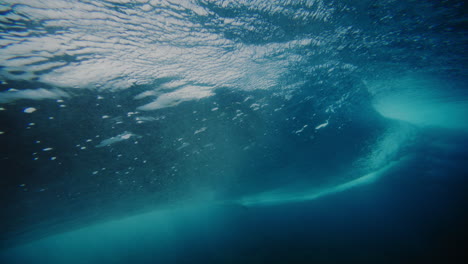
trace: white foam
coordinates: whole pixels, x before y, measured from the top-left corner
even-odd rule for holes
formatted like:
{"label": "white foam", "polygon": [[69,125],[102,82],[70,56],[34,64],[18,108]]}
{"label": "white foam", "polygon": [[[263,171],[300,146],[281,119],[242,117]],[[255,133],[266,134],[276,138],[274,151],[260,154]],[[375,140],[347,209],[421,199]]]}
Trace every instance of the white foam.
{"label": "white foam", "polygon": [[385,174],[391,169],[401,164],[411,158],[409,155],[404,157],[398,157],[399,150],[414,138],[415,134],[415,130],[413,126],[402,124],[398,124],[393,127],[389,128],[385,133],[372,144],[372,150],[366,155],[354,163],[352,169],[356,171],[364,171],[366,174],[350,181],[333,186],[319,189],[314,186],[309,187],[302,185],[299,187],[287,188],[289,187],[281,187],[275,190],[265,192],[245,197],[239,200],[240,203],[246,205],[255,205],[276,204],[292,202],[312,200],[323,196],[339,192],[365,184],[371,183],[378,179]]}
{"label": "white foam", "polygon": [[0,103],[9,103],[18,100],[22,99],[37,100],[52,99],[56,99],[64,97],[68,97],[68,94],[61,90],[57,89],[47,90],[49,89],[38,88],[40,89],[30,89],[11,91],[0,92]]}
{"label": "white foam", "polygon": [[138,137],[138,136],[132,133],[128,132],[124,132],[124,133],[118,135],[107,139],[102,140],[98,145],[95,146],[98,148],[108,146],[116,143],[119,142],[130,139],[132,137]]}
{"label": "white foam", "polygon": [[199,129],[194,132],[194,134],[196,134],[206,131],[207,127],[203,127]]}
{"label": "white foam", "polygon": [[147,4],[148,5],[145,5],[141,6],[141,9],[146,12],[151,11],[153,9],[152,6]]}
{"label": "white foam", "polygon": [[327,119],[326,122],[319,125],[314,128],[317,130],[323,128],[327,126],[328,126],[329,122]]}
{"label": "white foam", "polygon": [[138,107],[139,110],[149,111],[150,110],[155,110],[175,106],[183,102],[192,100],[196,99],[200,99],[214,95],[212,91],[213,87],[199,86],[187,86],[173,92],[163,94],[158,97],[154,102]]}
{"label": "white foam", "polygon": [[375,80],[366,82],[368,89],[373,96],[373,107],[383,116],[392,119],[404,121],[419,126],[434,126],[453,129],[468,129],[468,122],[465,121],[468,114],[468,102],[466,92],[461,91],[455,86],[464,84],[457,84],[439,80],[432,76],[414,75],[409,75],[395,79]]}
{"label": "white foam", "polygon": [[299,134],[303,132],[304,130],[305,129],[309,126],[307,124],[305,125],[300,129],[294,132],[297,134]]}
{"label": "white foam", "polygon": [[[41,82],[60,87],[89,89],[93,87],[100,90],[114,90],[126,89],[136,85],[152,85],[158,80],[169,78],[174,80],[149,89],[165,93],[152,103],[142,106],[141,109],[152,110],[174,106],[184,101],[197,100],[212,95],[215,89],[222,87],[250,90],[292,86],[279,80],[290,71],[291,65],[304,59],[296,52],[298,48],[311,45],[322,46],[326,42],[319,37],[308,36],[290,41],[252,45],[226,38],[221,30],[209,30],[192,15],[205,16],[213,12],[196,1],[154,1],[136,4],[130,8],[122,6],[119,12],[102,3],[61,0],[50,0],[43,3],[24,0],[14,1],[6,0],[15,4],[15,12],[8,12],[7,16],[14,16],[18,13],[30,19],[30,23],[40,23],[48,27],[58,27],[68,29],[58,34],[52,33],[31,34],[7,33],[1,43],[3,47],[0,59],[4,64],[4,72],[21,71],[26,73],[16,78],[29,79],[39,76]],[[279,5],[267,5],[258,1],[244,1],[238,3],[250,9],[281,13],[292,18],[324,21],[332,10],[323,9],[319,12],[311,13],[303,9],[292,12],[289,8]],[[217,16],[213,14],[211,24],[241,32],[252,27],[251,22]],[[67,56],[73,56],[77,61],[71,63],[57,62],[56,57]],[[151,93],[138,95],[137,98],[143,98]],[[180,92],[166,92],[177,88]],[[42,70],[40,77],[36,72]],[[151,12],[153,8],[160,11]]]}
{"label": "white foam", "polygon": [[33,107],[30,107],[26,108],[22,111],[25,113],[32,113],[36,111],[37,109]]}
{"label": "white foam", "polygon": [[191,143],[183,142],[181,146],[176,149],[177,150],[179,151],[180,150],[189,146],[190,144]]}
{"label": "white foam", "polygon": [[151,91],[146,91],[139,94],[134,97],[134,99],[144,99],[144,98],[157,95],[157,92],[153,90],[149,90]]}
{"label": "white foam", "polygon": [[398,165],[401,161],[394,161],[390,162],[385,166],[377,170],[355,179],[348,182],[327,188],[316,190],[318,189],[314,188],[303,190],[295,190],[281,189],[269,192],[262,193],[240,199],[241,200],[236,201],[243,205],[249,206],[254,205],[270,205],[313,200],[328,195],[340,192],[359,186],[372,183],[378,179],[392,168]]}

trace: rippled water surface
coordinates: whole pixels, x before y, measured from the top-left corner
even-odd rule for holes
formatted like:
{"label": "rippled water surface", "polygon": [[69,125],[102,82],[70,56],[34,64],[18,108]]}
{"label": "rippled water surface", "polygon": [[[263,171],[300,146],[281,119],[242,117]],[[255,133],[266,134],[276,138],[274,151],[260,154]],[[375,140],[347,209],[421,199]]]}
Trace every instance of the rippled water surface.
{"label": "rippled water surface", "polygon": [[296,1],[142,0],[29,0],[19,1],[1,0],[0,5],[0,198],[2,218],[0,228],[0,262],[9,263],[452,263],[462,259],[466,241],[468,165],[467,10],[465,1],[323,0]]}

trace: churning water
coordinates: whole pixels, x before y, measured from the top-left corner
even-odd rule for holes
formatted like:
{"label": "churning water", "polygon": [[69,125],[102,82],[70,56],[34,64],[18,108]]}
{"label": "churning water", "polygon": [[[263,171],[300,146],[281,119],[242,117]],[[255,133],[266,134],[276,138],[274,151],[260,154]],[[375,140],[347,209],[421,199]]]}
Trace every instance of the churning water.
{"label": "churning water", "polygon": [[120,263],[462,263],[467,234],[468,168],[467,8],[465,1],[325,0],[270,1],[262,0],[0,0],[0,140],[1,192],[0,263]]}

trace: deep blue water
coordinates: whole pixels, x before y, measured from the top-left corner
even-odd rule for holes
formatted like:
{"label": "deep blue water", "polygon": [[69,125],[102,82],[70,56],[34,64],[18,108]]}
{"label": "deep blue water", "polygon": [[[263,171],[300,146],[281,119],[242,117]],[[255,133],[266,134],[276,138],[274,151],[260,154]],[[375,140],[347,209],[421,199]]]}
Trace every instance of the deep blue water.
{"label": "deep blue water", "polygon": [[0,263],[458,263],[464,263],[468,220],[468,155],[467,26],[465,1],[210,1],[84,0],[16,1],[0,1],[0,138],[1,194]]}

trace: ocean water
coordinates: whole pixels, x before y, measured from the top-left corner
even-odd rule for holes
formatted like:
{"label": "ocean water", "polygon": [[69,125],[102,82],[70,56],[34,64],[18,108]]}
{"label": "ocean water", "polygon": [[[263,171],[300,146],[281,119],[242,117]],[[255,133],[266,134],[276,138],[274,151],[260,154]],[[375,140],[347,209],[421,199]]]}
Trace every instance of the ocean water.
{"label": "ocean water", "polygon": [[468,102],[467,71],[468,15],[465,1],[325,0],[272,1],[172,0],[1,0],[0,5],[0,197],[0,263],[36,264],[153,263],[465,263],[468,232]]}

